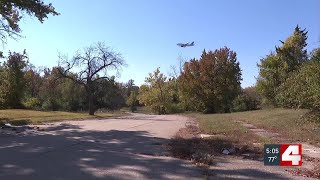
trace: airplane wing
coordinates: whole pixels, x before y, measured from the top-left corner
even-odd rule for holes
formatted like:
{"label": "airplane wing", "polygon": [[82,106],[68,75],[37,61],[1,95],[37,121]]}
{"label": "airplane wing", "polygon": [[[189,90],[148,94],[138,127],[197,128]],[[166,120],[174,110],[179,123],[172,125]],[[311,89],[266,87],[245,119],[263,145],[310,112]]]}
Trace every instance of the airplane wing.
{"label": "airplane wing", "polygon": [[180,43],[176,44],[181,47],[185,47],[186,45],[187,44]]}

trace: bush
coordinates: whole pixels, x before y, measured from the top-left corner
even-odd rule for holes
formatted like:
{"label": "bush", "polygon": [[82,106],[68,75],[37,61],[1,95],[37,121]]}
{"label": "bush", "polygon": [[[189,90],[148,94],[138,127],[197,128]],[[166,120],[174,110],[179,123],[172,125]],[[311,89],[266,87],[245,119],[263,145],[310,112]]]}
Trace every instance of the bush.
{"label": "bush", "polygon": [[59,110],[60,106],[57,101],[48,99],[48,101],[47,99],[44,103],[43,101],[42,108],[44,110],[56,111]]}
{"label": "bush", "polygon": [[248,110],[247,103],[247,96],[243,94],[242,94],[238,96],[237,96],[233,102],[233,111],[236,112],[246,111]]}
{"label": "bush", "polygon": [[320,70],[319,72],[320,67],[320,63],[315,61],[310,62],[306,63],[301,67],[301,69],[291,74],[291,75],[279,88],[279,92],[276,97],[277,102],[280,106],[284,107],[293,108],[300,108],[315,109],[320,110]]}
{"label": "bush", "polygon": [[180,104],[171,103],[165,106],[166,112],[167,113],[171,114],[174,113],[180,113],[184,112],[184,108],[182,104],[178,103]]}
{"label": "bush", "polygon": [[233,102],[233,111],[236,112],[246,111],[259,109],[259,107],[261,103],[261,98],[257,92],[256,91],[255,87],[249,87],[244,89],[243,89],[242,93],[235,98]]}
{"label": "bush", "polygon": [[41,107],[41,103],[39,99],[38,98],[30,97],[32,98],[27,98],[23,103],[24,107],[28,109],[39,109]]}

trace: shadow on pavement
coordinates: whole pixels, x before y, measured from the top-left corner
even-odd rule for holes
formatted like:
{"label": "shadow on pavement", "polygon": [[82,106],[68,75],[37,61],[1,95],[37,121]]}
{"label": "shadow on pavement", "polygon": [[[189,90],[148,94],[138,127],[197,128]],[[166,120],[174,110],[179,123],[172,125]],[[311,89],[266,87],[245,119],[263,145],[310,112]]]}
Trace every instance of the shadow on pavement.
{"label": "shadow on pavement", "polygon": [[[0,179],[10,180],[11,179],[50,179],[136,179],[192,179],[205,178],[201,169],[193,166],[189,163],[185,161],[173,158],[162,156],[154,156],[163,153],[161,145],[169,141],[165,139],[152,137],[147,131],[119,131],[115,130],[107,131],[86,131],[75,125],[62,124],[54,128],[48,129],[44,132],[25,134],[20,134],[4,137],[0,137]],[[218,174],[238,174],[247,178],[262,178],[256,174],[262,173],[266,178],[277,179],[281,179],[281,177],[271,173],[259,172],[253,172],[249,169],[240,170],[217,171]]]}

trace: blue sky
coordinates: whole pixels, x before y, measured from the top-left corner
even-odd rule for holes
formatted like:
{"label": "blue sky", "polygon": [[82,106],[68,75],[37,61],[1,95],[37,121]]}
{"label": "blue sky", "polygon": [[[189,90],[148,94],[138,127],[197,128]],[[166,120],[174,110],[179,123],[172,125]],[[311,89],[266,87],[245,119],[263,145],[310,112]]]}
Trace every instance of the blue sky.
{"label": "blue sky", "polygon": [[[136,84],[141,85],[147,75],[158,67],[162,72],[169,74],[171,65],[177,65],[179,56],[186,59],[199,58],[203,49],[212,50],[226,46],[237,52],[243,76],[242,86],[246,87],[255,84],[258,73],[257,62],[269,52],[274,50],[275,45],[280,45],[279,40],[283,40],[290,35],[297,24],[309,31],[308,48],[310,50],[320,45],[317,41],[320,41],[320,0],[312,0],[215,0],[160,0],[156,1],[144,0],[125,1],[121,0],[94,0],[90,1],[80,0],[70,0],[66,1],[58,0],[46,1],[53,4],[61,15],[56,17],[51,16],[42,24],[35,18],[26,18],[22,20],[21,25],[23,38],[18,41],[11,40],[3,47],[3,51],[21,51],[26,48],[31,63],[37,66],[45,66],[49,67],[57,65],[57,56],[59,51],[72,56],[75,51],[98,41],[102,41],[123,55],[128,66],[123,69],[118,80],[124,82],[134,78]],[[196,46],[188,48],[179,48],[175,43],[195,41]]]}

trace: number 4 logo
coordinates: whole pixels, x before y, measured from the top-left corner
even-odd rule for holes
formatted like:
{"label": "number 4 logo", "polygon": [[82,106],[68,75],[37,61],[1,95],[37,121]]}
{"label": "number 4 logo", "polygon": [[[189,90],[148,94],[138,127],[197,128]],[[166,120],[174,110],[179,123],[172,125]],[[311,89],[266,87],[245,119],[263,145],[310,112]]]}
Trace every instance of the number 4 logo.
{"label": "number 4 logo", "polygon": [[283,166],[301,166],[302,164],[302,145],[300,144],[281,144],[280,149],[281,154],[281,158],[280,165]]}

